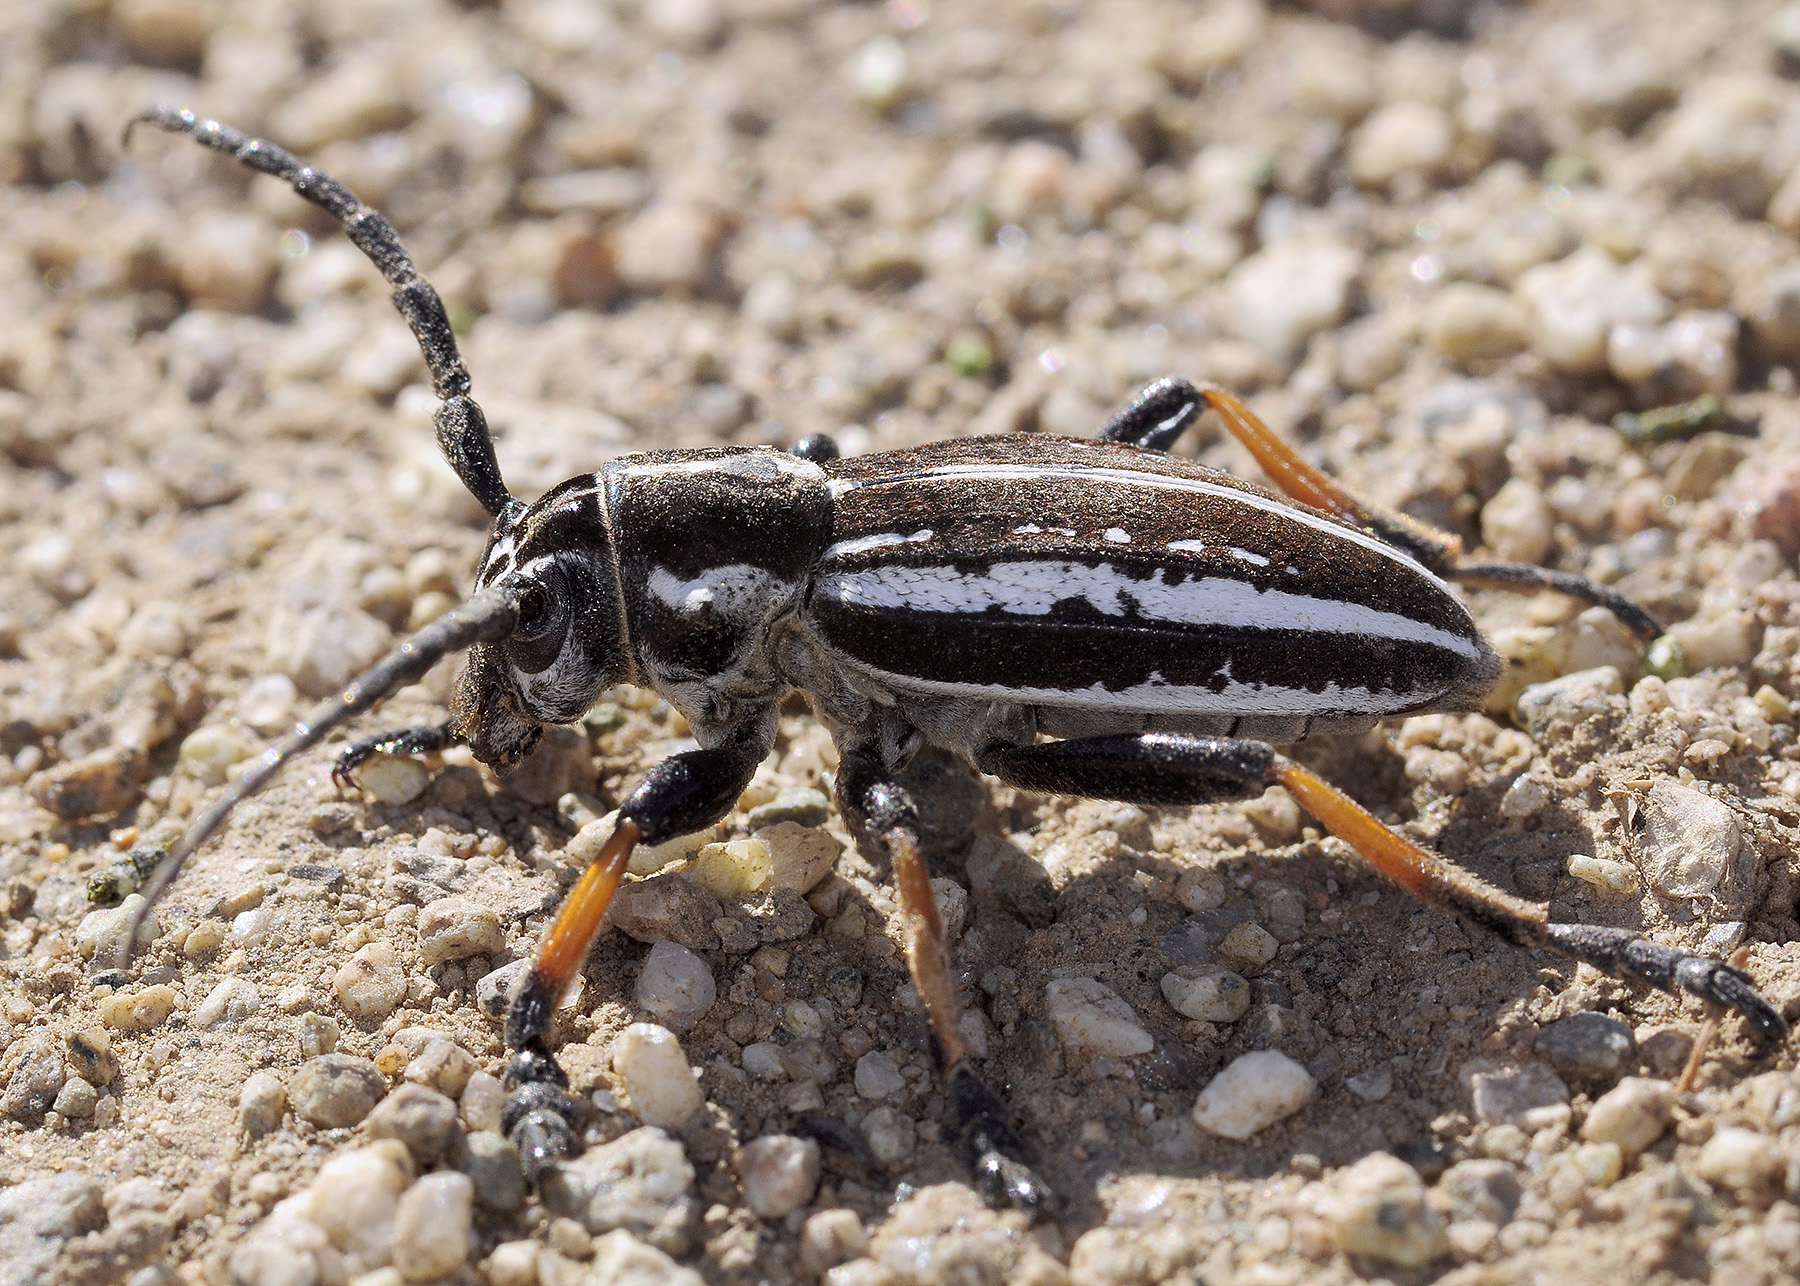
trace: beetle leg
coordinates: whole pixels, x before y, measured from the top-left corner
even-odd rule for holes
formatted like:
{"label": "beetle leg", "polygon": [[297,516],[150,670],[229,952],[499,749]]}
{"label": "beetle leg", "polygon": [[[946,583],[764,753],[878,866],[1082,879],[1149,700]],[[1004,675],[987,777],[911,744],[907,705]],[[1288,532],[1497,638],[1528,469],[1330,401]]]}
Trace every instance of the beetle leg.
{"label": "beetle leg", "polygon": [[1149,804],[1206,803],[1245,796],[1273,784],[1283,785],[1301,806],[1352,847],[1377,872],[1424,903],[1459,916],[1521,946],[1543,948],[1624,979],[1644,983],[1673,994],[1685,993],[1741,1013],[1760,1037],[1774,1042],[1787,1034],[1788,1024],[1746,973],[1726,963],[1652,941],[1631,930],[1550,922],[1547,907],[1511,895],[1396,832],[1314,773],[1257,742],[1161,733],[1086,738],[1022,746],[993,745],[976,756],[977,767],[1022,788]]}
{"label": "beetle leg", "polygon": [[920,846],[917,811],[911,796],[870,756],[853,752],[842,758],[837,780],[840,810],[866,850],[887,856],[893,869],[905,926],[905,951],[909,971],[929,1020],[949,1093],[970,1156],[978,1189],[992,1205],[1006,1201],[1026,1211],[1046,1211],[1057,1204],[1053,1193],[1019,1158],[1025,1149],[1009,1123],[1003,1101],[979,1077],[960,1031],[950,952]]}
{"label": "beetle leg", "polygon": [[1204,409],[1204,397],[1192,382],[1178,375],[1160,379],[1145,387],[1128,406],[1116,414],[1099,432],[1101,440],[1119,442],[1147,450],[1167,452]]}
{"label": "beetle leg", "polygon": [[409,755],[436,752],[458,743],[462,739],[454,733],[452,722],[442,724],[392,730],[367,737],[351,743],[339,752],[332,769],[332,779],[340,786],[350,785],[355,771],[371,757],[377,754]]}
{"label": "beetle leg", "polygon": [[637,843],[653,844],[712,825],[730,811],[772,745],[773,709],[740,739],[725,746],[679,753],[657,765],[620,805],[617,825],[563,902],[510,1006],[505,1023],[505,1042],[514,1052],[503,1078],[509,1094],[503,1121],[507,1134],[518,1147],[529,1175],[535,1178],[548,1164],[575,1152],[574,1105],[563,1090],[568,1081],[547,1047],[552,1015],[564,990],[582,966]]}

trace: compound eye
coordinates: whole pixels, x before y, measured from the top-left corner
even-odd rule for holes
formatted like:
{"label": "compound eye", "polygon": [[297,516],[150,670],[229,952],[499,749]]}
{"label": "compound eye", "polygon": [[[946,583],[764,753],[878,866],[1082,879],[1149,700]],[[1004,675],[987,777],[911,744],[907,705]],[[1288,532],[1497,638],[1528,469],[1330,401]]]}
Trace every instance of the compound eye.
{"label": "compound eye", "polygon": [[569,625],[567,598],[555,585],[533,580],[526,583],[521,593],[519,622],[507,642],[507,651],[514,665],[524,673],[538,673],[554,662],[561,651],[563,640]]}

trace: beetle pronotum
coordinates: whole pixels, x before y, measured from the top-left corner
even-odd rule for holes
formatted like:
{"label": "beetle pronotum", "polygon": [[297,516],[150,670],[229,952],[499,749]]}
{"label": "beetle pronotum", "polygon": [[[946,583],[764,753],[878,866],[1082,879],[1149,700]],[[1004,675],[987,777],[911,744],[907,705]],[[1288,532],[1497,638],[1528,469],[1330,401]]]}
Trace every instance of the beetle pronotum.
{"label": "beetle pronotum", "polygon": [[[288,761],[458,648],[471,652],[447,725],[358,742],[339,763],[349,769],[371,748],[425,749],[463,739],[478,758],[504,770],[529,751],[544,724],[577,720],[603,689],[624,682],[650,687],[686,716],[701,747],[659,763],[621,804],[615,829],[565,900],[508,1012],[507,1128],[536,1169],[576,1148],[564,1078],[546,1042],[551,1011],[585,957],[633,850],[724,819],[772,746],[780,699],[801,690],[838,743],[837,803],[862,848],[892,865],[905,919],[905,959],[930,1021],[953,1106],[984,1193],[1031,1207],[1049,1199],[959,1033],[950,955],[921,854],[916,808],[896,774],[927,743],[1022,788],[1162,806],[1242,799],[1277,783],[1377,871],[1419,899],[1513,940],[1742,1013],[1760,1038],[1781,1039],[1788,1025],[1742,970],[1623,930],[1550,922],[1547,908],[1505,893],[1384,826],[1339,790],[1269,745],[1369,725],[1384,717],[1475,707],[1497,677],[1499,661],[1446,581],[1558,590],[1607,607],[1640,636],[1658,628],[1641,608],[1589,580],[1528,565],[1463,563],[1455,540],[1359,502],[1283,444],[1231,394],[1171,377],[1151,385],[1092,441],[1022,436],[961,440],[843,460],[823,437],[795,447],[663,451],[619,458],[526,504],[507,492],[440,299],[407,258],[390,224],[340,185],[277,147],[183,111],[155,107],[139,117],[279,178],[333,215],[383,272],[424,353],[439,398],[438,439],[453,468],[495,521],[472,598],[407,641],[317,710],[193,821],[143,890],[152,903],[234,806]],[[1206,407],[1252,452],[1285,499],[1167,451]]]}

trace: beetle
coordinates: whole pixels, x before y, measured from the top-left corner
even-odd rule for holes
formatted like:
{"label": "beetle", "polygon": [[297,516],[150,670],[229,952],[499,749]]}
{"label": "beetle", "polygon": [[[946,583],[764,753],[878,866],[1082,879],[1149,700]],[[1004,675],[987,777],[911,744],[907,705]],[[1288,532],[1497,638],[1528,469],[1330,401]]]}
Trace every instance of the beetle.
{"label": "beetle", "polygon": [[[928,744],[1018,788],[1152,805],[1196,805],[1250,797],[1277,783],[1377,871],[1419,899],[1514,941],[1739,1012],[1764,1041],[1784,1038],[1788,1024],[1741,969],[1619,929],[1550,922],[1547,907],[1507,894],[1383,825],[1341,791],[1272,747],[1419,712],[1477,709],[1502,667],[1450,582],[1558,590],[1606,607],[1644,639],[1659,627],[1637,604],[1590,580],[1530,565],[1465,562],[1454,538],[1361,502],[1298,456],[1229,393],[1172,376],[1151,385],[1090,440],[1023,435],[965,439],[844,459],[822,435],[794,447],[657,451],[618,458],[527,503],[508,493],[440,298],[415,269],[389,223],[338,183],[278,147],[186,111],[153,107],[138,117],[277,177],[330,213],[384,274],[424,353],[438,398],[437,437],[453,469],[494,520],[472,597],[407,641],[318,708],[193,821],[146,884],[142,916],[226,814],[289,760],[460,648],[470,652],[446,725],[367,738],[343,752],[339,773],[378,750],[427,750],[460,741],[501,771],[519,763],[547,724],[577,721],[605,688],[628,683],[652,689],[687,718],[699,747],[659,762],[620,804],[615,827],[565,899],[507,1013],[506,1127],[535,1173],[578,1148],[565,1078],[548,1044],[551,1011],[586,956],[634,848],[705,828],[725,818],[774,744],[780,701],[801,691],[838,745],[837,805],[863,851],[894,872],[905,928],[905,954],[979,1187],[990,1200],[1041,1208],[1054,1196],[1030,1169],[1004,1103],[984,1082],[958,1029],[951,956],[920,849],[918,810],[898,774]],[[1169,453],[1177,438],[1209,407],[1250,451],[1283,495]]]}

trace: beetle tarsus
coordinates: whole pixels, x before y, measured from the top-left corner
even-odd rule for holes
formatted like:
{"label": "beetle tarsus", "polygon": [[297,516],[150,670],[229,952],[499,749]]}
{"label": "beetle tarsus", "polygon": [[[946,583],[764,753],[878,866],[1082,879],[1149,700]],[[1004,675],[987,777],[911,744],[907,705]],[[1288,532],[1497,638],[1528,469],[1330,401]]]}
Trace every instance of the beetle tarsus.
{"label": "beetle tarsus", "polygon": [[1790,1025],[1772,1003],[1758,991],[1749,975],[1731,964],[1652,941],[1630,930],[1579,924],[1551,924],[1546,927],[1544,945],[1551,950],[1625,980],[1644,983],[1675,995],[1683,992],[1741,1014],[1760,1039],[1771,1044],[1787,1037]]}
{"label": "beetle tarsus", "polygon": [[343,789],[354,785],[354,773],[369,759],[377,754],[412,755],[438,752],[460,741],[450,722],[442,724],[391,730],[352,742],[339,752],[332,769],[332,780]]}
{"label": "beetle tarsus", "polygon": [[1003,1102],[965,1061],[952,1066],[949,1075],[950,1096],[969,1159],[976,1189],[990,1206],[1010,1205],[1029,1214],[1053,1214],[1061,1205],[1056,1193],[1021,1159],[1026,1149],[1007,1120]]}

